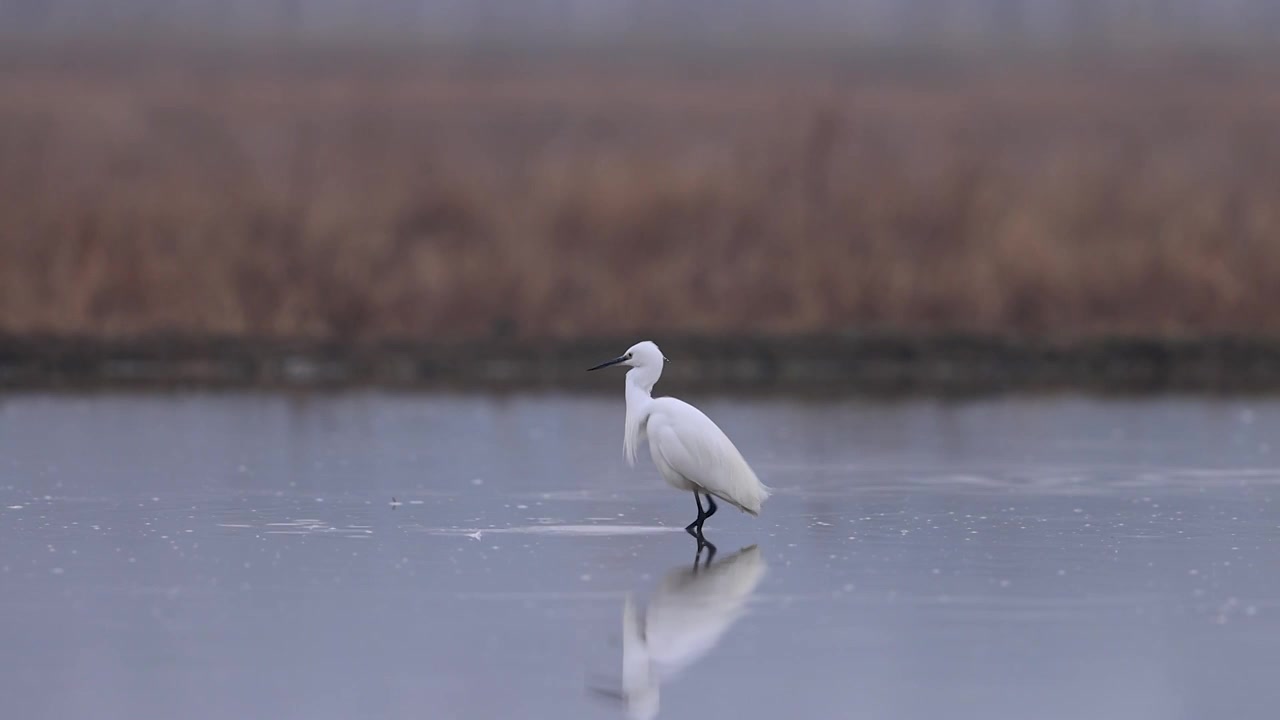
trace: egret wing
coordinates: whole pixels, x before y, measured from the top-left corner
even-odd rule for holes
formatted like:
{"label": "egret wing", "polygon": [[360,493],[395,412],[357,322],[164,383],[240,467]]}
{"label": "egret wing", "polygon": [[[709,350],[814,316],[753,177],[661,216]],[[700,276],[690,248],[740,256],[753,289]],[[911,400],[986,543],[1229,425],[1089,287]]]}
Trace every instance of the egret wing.
{"label": "egret wing", "polygon": [[648,422],[649,440],[655,451],[667,465],[706,492],[722,499],[755,516],[770,493],[757,477],[735,446],[713,421],[695,407],[674,398],[661,398],[656,401]]}

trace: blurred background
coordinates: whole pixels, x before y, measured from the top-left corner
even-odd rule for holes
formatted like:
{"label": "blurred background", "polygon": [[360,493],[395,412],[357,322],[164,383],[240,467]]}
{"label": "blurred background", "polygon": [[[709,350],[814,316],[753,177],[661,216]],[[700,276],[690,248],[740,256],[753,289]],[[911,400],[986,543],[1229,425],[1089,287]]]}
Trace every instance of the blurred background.
{"label": "blurred background", "polygon": [[212,338],[234,347],[284,340],[366,347],[390,343],[452,345],[500,340],[522,347],[604,338],[628,344],[641,335],[696,340],[866,337],[977,337],[1071,345],[1107,338],[1156,338],[1159,342],[1275,336],[1280,326],[1280,13],[1274,0],[680,0],[0,0],[0,344],[13,364],[58,341],[173,346]]}

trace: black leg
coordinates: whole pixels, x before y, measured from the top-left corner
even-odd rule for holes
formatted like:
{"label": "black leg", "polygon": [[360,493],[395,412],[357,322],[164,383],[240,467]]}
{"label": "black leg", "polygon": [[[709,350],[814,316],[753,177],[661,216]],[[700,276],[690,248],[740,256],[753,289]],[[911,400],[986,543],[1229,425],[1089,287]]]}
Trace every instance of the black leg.
{"label": "black leg", "polygon": [[707,493],[706,498],[708,505],[708,509],[703,519],[704,521],[714,515],[718,509],[715,503],[712,495],[708,494]]}
{"label": "black leg", "polygon": [[700,538],[702,533],[702,523],[708,515],[704,511],[699,494],[694,492],[695,501],[698,509],[698,515],[696,519],[686,527],[686,531],[693,536]]}

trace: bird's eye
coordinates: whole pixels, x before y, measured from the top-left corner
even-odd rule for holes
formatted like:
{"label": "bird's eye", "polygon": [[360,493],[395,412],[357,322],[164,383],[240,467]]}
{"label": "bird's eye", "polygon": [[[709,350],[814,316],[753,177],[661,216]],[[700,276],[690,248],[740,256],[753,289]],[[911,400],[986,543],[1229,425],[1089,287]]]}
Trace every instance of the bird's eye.
{"label": "bird's eye", "polygon": [[625,356],[628,360],[632,358],[632,354],[630,353],[629,353]]}

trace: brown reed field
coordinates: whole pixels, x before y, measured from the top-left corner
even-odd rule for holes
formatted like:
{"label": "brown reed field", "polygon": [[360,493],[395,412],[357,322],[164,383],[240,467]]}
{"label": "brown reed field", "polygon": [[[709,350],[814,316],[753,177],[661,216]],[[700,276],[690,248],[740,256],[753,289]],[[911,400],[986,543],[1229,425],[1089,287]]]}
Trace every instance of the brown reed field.
{"label": "brown reed field", "polygon": [[676,61],[602,55],[481,55],[429,52],[11,53],[0,58],[0,333],[118,339],[153,335],[447,341],[503,336],[536,339],[665,332],[696,336],[888,332],[914,334],[974,333],[1033,337],[1271,335],[1280,329],[1280,72],[1247,63],[924,61],[825,58]]}

